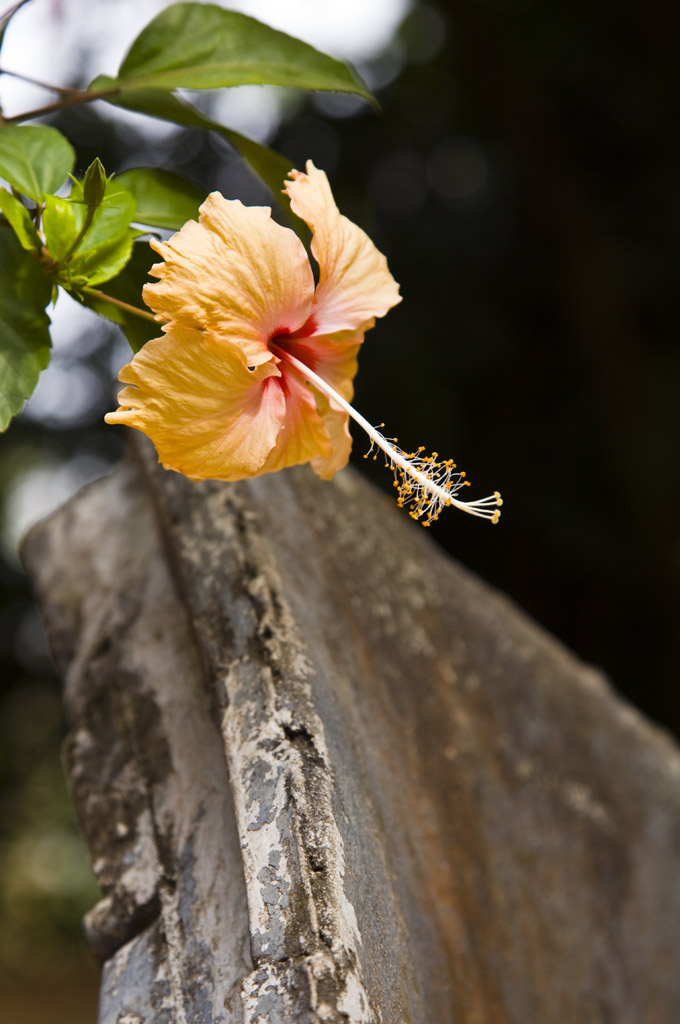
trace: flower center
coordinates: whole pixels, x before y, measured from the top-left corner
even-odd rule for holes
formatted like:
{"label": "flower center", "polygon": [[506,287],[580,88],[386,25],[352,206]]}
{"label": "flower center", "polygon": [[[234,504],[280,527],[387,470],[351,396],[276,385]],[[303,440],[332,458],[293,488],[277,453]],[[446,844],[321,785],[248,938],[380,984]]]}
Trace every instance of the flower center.
{"label": "flower center", "polygon": [[285,352],[288,341],[296,341],[311,337],[316,331],[316,322],[314,316],[310,316],[305,323],[294,331],[291,331],[288,327],[282,326],[277,327],[270,337],[267,344],[270,350],[273,351],[273,346],[280,346]]}

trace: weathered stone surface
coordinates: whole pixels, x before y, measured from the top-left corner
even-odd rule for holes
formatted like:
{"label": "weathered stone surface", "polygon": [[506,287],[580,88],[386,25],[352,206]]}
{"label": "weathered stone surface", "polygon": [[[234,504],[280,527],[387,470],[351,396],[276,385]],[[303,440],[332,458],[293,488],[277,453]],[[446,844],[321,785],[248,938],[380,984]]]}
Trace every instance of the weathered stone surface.
{"label": "weathered stone surface", "polygon": [[105,963],[99,1024],[202,1024],[241,1021],[240,990],[242,978],[251,969],[244,881],[219,726],[200,669],[188,623],[160,551],[155,524],[138,471],[130,466],[90,487],[32,535],[26,553],[38,585],[56,660],[65,679],[65,696],[71,727],[65,749],[66,770],[90,858],[103,892],[103,901],[85,918],[86,933],[93,951]]}
{"label": "weathered stone surface", "polygon": [[107,961],[100,1022],[145,1021],[344,1022],[398,1024],[554,1024],[674,1024],[680,1017],[680,986],[675,961],[680,942],[680,758],[674,745],[615,696],[598,673],[583,665],[509,603],[438,551],[424,534],[351,471],[323,484],[304,468],[235,485],[195,483],[162,471],[145,454],[140,471],[129,466],[87,490],[31,535],[26,551],[62,670],[72,722],[66,762],[85,837],[106,897],[88,923],[92,942]]}

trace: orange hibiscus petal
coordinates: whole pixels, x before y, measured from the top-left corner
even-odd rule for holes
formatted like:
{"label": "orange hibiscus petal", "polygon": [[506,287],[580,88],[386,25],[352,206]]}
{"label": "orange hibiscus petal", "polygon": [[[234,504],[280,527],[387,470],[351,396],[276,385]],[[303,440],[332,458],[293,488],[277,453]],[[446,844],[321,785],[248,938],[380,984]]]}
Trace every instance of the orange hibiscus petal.
{"label": "orange hibiscus petal", "polygon": [[260,471],[262,473],[276,471],[283,468],[312,461],[316,458],[327,459],[333,455],[327,425],[324,418],[319,415],[315,393],[296,371],[283,362],[278,365],[282,376],[276,380],[285,397],[285,411],[282,429],[277,438],[277,442]]}
{"label": "orange hibiscus petal", "polygon": [[348,463],[352,447],[352,437],[349,430],[349,423],[347,415],[332,409],[327,399],[323,399],[320,403],[319,411],[328,433],[331,451],[329,456],[318,455],[311,458],[310,463],[314,471],[320,478],[328,480],[339,470],[345,467]]}
{"label": "orange hibiscus petal", "polygon": [[239,480],[265,472],[264,465],[280,434],[286,413],[284,393],[280,385],[280,373],[274,361],[249,370],[242,353],[237,346],[190,328],[174,327],[162,338],[149,341],[120,372],[119,379],[129,385],[118,394],[119,409],[105,417],[107,422],[127,424],[146,433],[155,444],[162,464],[193,479]]}
{"label": "orange hibiscus petal", "polygon": [[306,173],[291,171],[292,180],[287,182],[285,190],[291,201],[291,209],[309,225],[313,233],[311,249],[320,269],[320,277],[316,292],[313,318],[318,333],[325,334],[347,330],[367,330],[367,322],[374,317],[385,315],[389,309],[401,301],[399,287],[388,270],[386,258],[380,253],[365,233],[337,210],[326,175],[308,160]]}
{"label": "orange hibiscus petal", "polygon": [[160,320],[168,321],[163,330],[173,329],[175,325],[207,329],[212,334],[239,346],[251,367],[272,359],[265,343],[281,327],[293,332],[307,320],[312,308],[314,287],[313,274],[304,248],[294,232],[273,222],[269,208],[246,207],[239,201],[228,201],[215,191],[201,204],[199,221],[190,221],[166,242],[151,241],[151,245],[163,258],[164,262],[153,266],[150,272],[160,282],[146,285],[143,290],[144,299]]}

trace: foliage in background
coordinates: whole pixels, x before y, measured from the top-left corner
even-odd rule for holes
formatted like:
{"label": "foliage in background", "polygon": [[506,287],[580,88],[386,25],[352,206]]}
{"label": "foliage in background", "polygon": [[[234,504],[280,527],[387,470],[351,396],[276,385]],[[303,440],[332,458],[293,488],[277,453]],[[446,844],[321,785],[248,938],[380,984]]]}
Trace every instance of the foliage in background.
{"label": "foliage in background", "polygon": [[[33,392],[50,356],[49,320],[44,309],[60,288],[89,307],[120,324],[134,351],[159,331],[153,317],[142,308],[141,291],[154,257],[141,236],[155,228],[177,229],[196,213],[203,196],[190,182],[169,172],[143,167],[108,180],[98,157],[90,166],[81,182],[72,177],[76,153],[55,127],[17,124],[44,114],[98,100],[177,123],[220,131],[281,202],[279,189],[291,165],[284,157],[207,118],[175,93],[181,88],[204,90],[250,84],[265,84],[352,93],[371,101],[371,92],[346,65],[291,37],[245,15],[209,4],[175,3],[157,15],[133,42],[115,78],[98,75],[86,90],[55,87],[62,97],[48,106],[0,121],[0,175],[12,189],[0,189],[0,250],[2,273],[0,280],[0,430],[4,430]],[[68,196],[58,194],[68,176],[72,182]],[[3,33],[18,4],[0,21]]]}

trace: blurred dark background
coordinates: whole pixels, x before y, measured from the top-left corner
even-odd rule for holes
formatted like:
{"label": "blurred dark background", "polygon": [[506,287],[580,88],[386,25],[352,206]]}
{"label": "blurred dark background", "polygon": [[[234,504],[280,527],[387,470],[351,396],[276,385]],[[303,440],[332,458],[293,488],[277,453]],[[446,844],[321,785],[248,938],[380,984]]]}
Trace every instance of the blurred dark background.
{"label": "blurred dark background", "polygon": [[[503,518],[497,528],[450,510],[431,531],[433,540],[516,601],[579,655],[603,668],[620,691],[647,715],[671,730],[680,731],[680,564],[679,508],[680,369],[677,255],[680,221],[678,126],[680,8],[631,0],[496,0],[415,3],[385,50],[359,69],[379,95],[381,115],[345,96],[293,97],[271,142],[300,168],[309,157],[329,174],[340,209],[372,235],[402,287],[404,302],[366,337],[356,389],[356,406],[373,422],[384,421],[406,447],[423,444],[457,460],[472,481],[471,496],[503,491]],[[59,775],[58,746],[62,728],[58,681],[50,668],[27,581],[7,542],[0,567],[2,690],[0,777],[0,959],[10,973],[23,969],[29,945],[46,973],[86,969],[76,921],[95,899]],[[12,536],[11,516],[29,502],[47,465],[51,487],[94,476],[120,457],[124,437],[102,422],[115,394],[114,373],[128,355],[105,324],[92,323],[81,342],[56,353],[53,394],[15,423],[0,452],[5,536]],[[79,173],[98,155],[109,172],[149,162],[181,172],[204,188],[249,202],[269,201],[220,138],[179,130],[159,147],[140,129],[91,106],[52,119],[78,149]],[[390,474],[363,461],[364,439],[356,435],[354,461],[390,491]],[[61,856],[67,868],[58,884],[48,866]]]}

